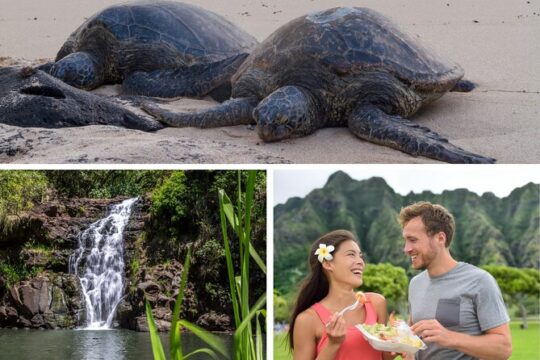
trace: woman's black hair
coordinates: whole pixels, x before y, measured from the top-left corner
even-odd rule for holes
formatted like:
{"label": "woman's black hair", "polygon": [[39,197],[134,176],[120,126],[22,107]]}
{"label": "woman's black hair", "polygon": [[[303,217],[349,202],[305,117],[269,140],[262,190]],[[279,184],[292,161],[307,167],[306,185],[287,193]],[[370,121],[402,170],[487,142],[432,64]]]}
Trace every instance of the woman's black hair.
{"label": "woman's black hair", "polygon": [[352,240],[358,243],[357,239],[352,232],[345,230],[336,230],[325,234],[314,242],[310,250],[309,256],[310,274],[304,280],[300,288],[295,306],[291,318],[289,330],[289,340],[290,348],[294,350],[294,329],[297,316],[317,302],[323,299],[328,294],[329,288],[329,283],[327,278],[323,271],[322,263],[318,262],[318,257],[314,255],[315,251],[319,248],[319,244],[331,245],[335,248],[334,252],[337,251],[341,243],[348,240]]}

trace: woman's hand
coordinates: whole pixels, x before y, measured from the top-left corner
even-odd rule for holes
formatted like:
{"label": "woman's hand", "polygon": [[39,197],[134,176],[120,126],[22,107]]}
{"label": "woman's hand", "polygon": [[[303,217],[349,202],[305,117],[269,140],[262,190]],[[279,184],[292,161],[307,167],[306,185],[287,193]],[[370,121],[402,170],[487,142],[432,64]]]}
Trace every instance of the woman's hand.
{"label": "woman's hand", "polygon": [[344,341],[346,333],[346,326],[345,321],[342,316],[338,315],[338,313],[335,313],[327,324],[326,327],[326,332],[328,337],[329,343],[336,345],[340,344]]}

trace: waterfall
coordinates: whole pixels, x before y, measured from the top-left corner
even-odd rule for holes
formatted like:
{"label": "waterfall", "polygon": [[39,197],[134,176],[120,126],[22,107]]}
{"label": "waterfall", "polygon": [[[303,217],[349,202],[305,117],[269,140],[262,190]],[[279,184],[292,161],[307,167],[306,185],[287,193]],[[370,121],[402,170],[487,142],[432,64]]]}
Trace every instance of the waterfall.
{"label": "waterfall", "polygon": [[138,198],[132,198],[113,206],[109,214],[104,218],[92,224],[78,235],[78,247],[69,259],[69,272],[75,274],[79,277],[86,309],[86,329],[107,329],[111,327],[116,312],[116,308],[122,299],[124,263],[123,252],[123,231],[129,220],[133,205]]}

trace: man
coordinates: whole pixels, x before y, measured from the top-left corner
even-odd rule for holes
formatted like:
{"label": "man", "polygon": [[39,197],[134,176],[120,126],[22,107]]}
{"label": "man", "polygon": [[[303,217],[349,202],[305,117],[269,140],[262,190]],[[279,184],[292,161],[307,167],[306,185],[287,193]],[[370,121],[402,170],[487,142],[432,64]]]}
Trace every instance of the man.
{"label": "man", "polygon": [[423,271],[410,281],[408,296],[411,328],[428,346],[427,350],[417,352],[416,359],[508,359],[512,352],[508,317],[501,293],[495,280],[489,273],[472,265],[454,260],[449,250],[455,228],[454,218],[444,207],[426,202],[418,202],[402,209],[399,218],[405,244],[403,250],[410,258],[414,268]]}

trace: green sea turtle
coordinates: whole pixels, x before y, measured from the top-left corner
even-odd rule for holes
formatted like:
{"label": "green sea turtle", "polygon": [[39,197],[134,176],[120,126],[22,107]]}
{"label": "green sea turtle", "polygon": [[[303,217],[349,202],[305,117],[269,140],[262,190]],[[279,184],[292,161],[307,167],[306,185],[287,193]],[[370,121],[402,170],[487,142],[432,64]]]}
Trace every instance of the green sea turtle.
{"label": "green sea turtle", "polygon": [[55,62],[44,65],[40,69],[47,70],[54,76],[73,86],[87,90],[95,88],[105,83],[123,83],[123,93],[164,97],[186,96],[221,95],[228,88],[230,97],[230,79],[257,41],[251,36],[219,15],[196,6],[172,1],[142,1],[111,6],[93,15],[71,34],[56,56]]}
{"label": "green sea turtle", "polygon": [[150,103],[144,104],[143,109],[169,126],[187,126],[208,127],[241,124],[256,122],[259,136],[265,141],[274,141],[307,135],[322,127],[347,126],[359,138],[398,149],[415,156],[419,155],[454,163],[493,163],[494,159],[473,154],[453,145],[436,133],[405,119],[413,115],[422,107],[440,97],[449,90],[468,91],[474,87],[469,81],[460,81],[464,72],[459,65],[438,56],[401,31],[391,20],[370,9],[340,7],[305,15],[289,22],[277,30],[254,49],[232,78],[232,99],[213,108],[194,113],[171,113]]}

